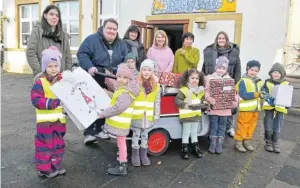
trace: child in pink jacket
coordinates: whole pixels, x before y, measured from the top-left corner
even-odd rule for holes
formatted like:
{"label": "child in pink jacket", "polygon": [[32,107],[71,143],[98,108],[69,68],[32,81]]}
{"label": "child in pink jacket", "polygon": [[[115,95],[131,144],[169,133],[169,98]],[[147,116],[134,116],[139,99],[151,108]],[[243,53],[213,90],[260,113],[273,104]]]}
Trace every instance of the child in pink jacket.
{"label": "child in pink jacket", "polygon": [[[232,115],[231,109],[219,110],[212,110],[212,109],[208,112],[210,124],[210,145],[208,151],[211,153],[215,153],[220,154],[222,153],[223,141],[225,136],[227,117]],[[216,103],[215,99],[210,95],[210,84],[209,80],[212,79],[226,79],[230,78],[230,77],[227,72],[229,60],[224,56],[220,56],[216,61],[215,68],[216,72],[211,75],[206,76],[208,77],[208,78],[205,85],[205,97],[206,101],[210,103],[211,105],[215,105]],[[235,96],[235,101],[233,101],[233,107],[236,107],[238,103],[238,98],[236,94]]]}

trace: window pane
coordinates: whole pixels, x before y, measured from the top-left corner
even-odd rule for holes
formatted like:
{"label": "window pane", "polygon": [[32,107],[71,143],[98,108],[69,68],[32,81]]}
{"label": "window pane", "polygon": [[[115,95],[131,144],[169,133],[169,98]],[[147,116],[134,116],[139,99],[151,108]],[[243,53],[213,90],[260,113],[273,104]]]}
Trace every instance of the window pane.
{"label": "window pane", "polygon": [[79,33],[79,21],[70,21],[70,33]]}
{"label": "window pane", "polygon": [[73,17],[78,17],[79,15],[79,5],[78,1],[74,1],[70,2],[70,16]]}
{"label": "window pane", "polygon": [[30,35],[22,35],[21,41],[22,45],[27,45],[27,44],[29,40]]}
{"label": "window pane", "polygon": [[32,19],[39,19],[38,5],[36,4],[31,5],[32,7]]}
{"label": "window pane", "polygon": [[100,0],[100,15],[110,14],[114,14],[114,8],[113,6],[114,0]]}
{"label": "window pane", "polygon": [[25,5],[21,6],[21,18],[29,18],[30,12],[30,5]]}
{"label": "window pane", "polygon": [[69,33],[69,31],[67,29],[67,21],[66,20],[62,20],[63,31]]}
{"label": "window pane", "polygon": [[71,35],[70,46],[73,47],[78,47],[79,45],[79,36],[77,33],[76,35],[74,34]]}
{"label": "window pane", "polygon": [[60,2],[55,5],[59,6],[61,12],[61,16],[62,18],[67,17],[67,3],[69,2]]}
{"label": "window pane", "polygon": [[22,29],[22,33],[30,33],[30,22],[23,22],[21,23],[22,25],[21,24]]}

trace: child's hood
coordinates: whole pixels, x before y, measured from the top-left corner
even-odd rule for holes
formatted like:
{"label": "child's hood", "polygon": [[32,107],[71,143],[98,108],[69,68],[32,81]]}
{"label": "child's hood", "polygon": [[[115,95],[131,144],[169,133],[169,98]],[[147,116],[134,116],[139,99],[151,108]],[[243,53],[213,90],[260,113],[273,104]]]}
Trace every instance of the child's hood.
{"label": "child's hood", "polygon": [[284,68],[281,64],[277,62],[277,63],[274,64],[269,72],[270,77],[273,77],[271,76],[272,72],[277,71],[281,74],[281,79],[285,78],[286,74],[286,72]]}
{"label": "child's hood", "polygon": [[140,91],[140,86],[137,80],[135,79],[130,80],[129,82],[126,86],[122,86],[122,88],[126,89],[128,91],[136,97],[139,95]]}

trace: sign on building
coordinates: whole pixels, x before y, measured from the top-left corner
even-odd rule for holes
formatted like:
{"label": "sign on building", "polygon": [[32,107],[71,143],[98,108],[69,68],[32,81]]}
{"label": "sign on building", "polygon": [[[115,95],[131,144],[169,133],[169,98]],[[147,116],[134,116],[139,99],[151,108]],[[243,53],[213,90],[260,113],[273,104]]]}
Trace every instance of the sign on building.
{"label": "sign on building", "polygon": [[186,13],[191,13],[210,12],[235,12],[236,10],[236,0],[153,0],[152,13],[153,14],[165,14]]}

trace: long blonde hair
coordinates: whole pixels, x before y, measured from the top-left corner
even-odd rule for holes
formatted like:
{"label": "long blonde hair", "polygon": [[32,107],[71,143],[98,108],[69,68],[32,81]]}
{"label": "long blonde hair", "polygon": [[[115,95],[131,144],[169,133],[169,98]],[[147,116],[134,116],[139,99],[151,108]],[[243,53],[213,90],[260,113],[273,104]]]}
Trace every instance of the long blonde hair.
{"label": "long blonde hair", "polygon": [[155,35],[154,38],[153,44],[156,46],[157,46],[157,40],[156,42],[157,37],[159,34],[163,36],[165,39],[165,41],[163,47],[169,46],[168,45],[168,38],[166,32],[162,30],[158,30]]}
{"label": "long blonde hair", "polygon": [[[150,83],[152,87],[152,91],[155,91],[157,86],[157,82],[155,80],[155,76],[154,72],[153,72],[149,80]],[[142,71],[140,71],[137,77],[137,79],[141,87],[142,87],[143,81],[145,81],[145,80],[142,75]]]}

